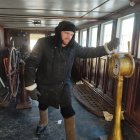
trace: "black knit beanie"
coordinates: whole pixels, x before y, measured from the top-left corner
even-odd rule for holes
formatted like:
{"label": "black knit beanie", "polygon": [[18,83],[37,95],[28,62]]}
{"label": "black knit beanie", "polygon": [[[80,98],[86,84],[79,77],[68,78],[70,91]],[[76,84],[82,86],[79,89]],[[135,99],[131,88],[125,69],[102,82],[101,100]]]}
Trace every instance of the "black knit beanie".
{"label": "black knit beanie", "polygon": [[68,21],[64,21],[60,22],[56,28],[57,28],[59,32],[64,31],[71,31],[75,33],[76,29],[76,27],[72,22]]}

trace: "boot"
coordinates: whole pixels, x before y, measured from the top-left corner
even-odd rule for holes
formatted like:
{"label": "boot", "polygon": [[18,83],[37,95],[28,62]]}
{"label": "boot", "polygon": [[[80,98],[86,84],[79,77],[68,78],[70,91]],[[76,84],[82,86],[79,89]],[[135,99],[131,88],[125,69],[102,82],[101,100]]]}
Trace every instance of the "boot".
{"label": "boot", "polygon": [[36,130],[36,135],[38,136],[46,130],[48,122],[48,110],[46,111],[42,111],[40,110],[39,112],[40,116],[40,120]]}
{"label": "boot", "polygon": [[75,118],[73,115],[72,117],[65,119],[64,118],[65,130],[66,136],[66,140],[75,140],[76,139],[75,128]]}

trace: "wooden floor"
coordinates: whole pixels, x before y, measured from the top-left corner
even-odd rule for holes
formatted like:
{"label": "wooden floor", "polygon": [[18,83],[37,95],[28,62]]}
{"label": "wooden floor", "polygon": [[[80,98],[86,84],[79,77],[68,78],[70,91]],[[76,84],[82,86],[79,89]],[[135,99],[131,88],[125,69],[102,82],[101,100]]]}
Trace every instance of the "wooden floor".
{"label": "wooden floor", "polygon": [[[65,140],[64,122],[59,110],[50,107],[49,110],[49,123],[46,132],[39,138],[35,136],[35,130],[39,119],[38,108],[38,102],[36,101],[32,101],[32,108],[30,109],[20,110],[16,110],[14,104],[11,104],[11,106],[3,109],[0,109],[0,140],[38,140],[36,139],[43,140]],[[106,140],[107,135],[110,133],[111,126],[111,122],[106,122],[103,117],[98,117],[95,115],[89,112],[73,97],[73,106],[76,112],[76,140]],[[140,137],[139,137],[133,133],[129,127],[127,126],[130,126],[126,123],[123,128],[123,134],[125,138],[124,140],[140,140]],[[58,123],[61,122],[60,124]]]}
{"label": "wooden floor", "polygon": [[106,101],[102,98],[101,97],[98,93],[94,92],[96,91],[92,89],[94,88],[92,88],[85,83],[81,84],[76,84],[74,87],[74,95],[79,102],[84,106],[85,106],[87,110],[88,110],[92,113],[100,117],[103,117],[104,116],[103,111],[107,111],[108,113],[113,114],[114,110],[113,112],[114,109],[113,106],[112,106]]}

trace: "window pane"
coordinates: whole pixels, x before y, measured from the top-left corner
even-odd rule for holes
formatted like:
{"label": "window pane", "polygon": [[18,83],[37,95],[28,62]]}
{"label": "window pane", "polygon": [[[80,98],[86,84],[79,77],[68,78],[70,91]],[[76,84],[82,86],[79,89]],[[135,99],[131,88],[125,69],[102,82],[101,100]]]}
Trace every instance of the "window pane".
{"label": "window pane", "polygon": [[85,47],[86,47],[87,35],[87,31],[86,30],[82,32],[82,46]]}
{"label": "window pane", "polygon": [[130,45],[132,40],[133,27],[134,21],[134,17],[130,17],[132,18],[123,19],[121,23],[121,27],[120,40],[120,44],[119,51],[122,52],[128,52],[128,41],[130,41]]}
{"label": "window pane", "polygon": [[90,44],[91,42],[90,46],[92,47],[96,47],[97,45],[97,33],[98,29],[99,28],[95,27],[91,29],[91,37],[90,35],[91,39],[91,41]]}
{"label": "window pane", "polygon": [[140,58],[140,41],[139,39],[138,51],[138,58]]}
{"label": "window pane", "polygon": [[112,30],[112,23],[107,23],[109,24],[105,24],[104,27],[103,40],[103,44],[105,44],[105,43],[110,41],[111,40]]}
{"label": "window pane", "polygon": [[34,46],[39,38],[45,37],[45,34],[30,34],[30,49],[32,50]]}
{"label": "window pane", "polygon": [[75,35],[75,41],[78,42],[78,32],[76,32]]}

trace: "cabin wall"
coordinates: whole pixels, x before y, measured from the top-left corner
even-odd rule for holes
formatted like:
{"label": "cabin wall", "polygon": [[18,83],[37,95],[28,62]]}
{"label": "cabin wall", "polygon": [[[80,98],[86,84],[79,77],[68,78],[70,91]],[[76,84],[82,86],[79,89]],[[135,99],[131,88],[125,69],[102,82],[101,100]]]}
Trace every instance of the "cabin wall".
{"label": "cabin wall", "polygon": [[[107,55],[106,57],[104,56],[105,57],[91,59],[85,60],[79,60],[79,63],[77,67],[79,66],[78,70],[76,75],[80,74],[79,77],[84,80],[88,82],[93,85],[94,89],[99,94],[109,103],[112,105],[114,105],[115,101],[116,87],[117,81],[113,78],[109,76],[108,72],[109,60],[108,62],[109,58]],[[123,91],[123,100],[122,105],[123,103],[123,109],[125,112],[125,114],[126,118],[129,122],[138,133],[140,133],[140,101],[139,103],[140,95],[140,59],[135,59],[135,66],[136,66],[134,74],[131,78],[128,79],[124,78]],[[86,69],[85,67],[86,65]]]}
{"label": "cabin wall", "polygon": [[3,47],[4,47],[4,31],[3,27],[0,27],[0,48]]}
{"label": "cabin wall", "polygon": [[[125,12],[122,11],[114,16],[111,17],[114,21],[112,37],[113,39],[116,34],[116,30],[117,18],[120,17],[121,13],[125,14],[126,15],[131,13],[135,13],[134,32],[133,31],[132,44],[132,49],[131,51],[135,61],[135,66],[136,66],[134,74],[131,78],[128,79],[124,78],[123,91],[123,102],[122,100],[123,109],[125,113],[125,117],[130,124],[131,122],[131,124],[135,131],[139,133],[140,135],[140,101],[139,103],[140,95],[140,58],[138,52],[140,53],[140,16],[139,12],[140,6],[137,6],[136,9],[133,7],[130,9],[123,11]],[[101,95],[106,101],[112,105],[114,105],[115,100],[116,88],[117,81],[113,78],[109,76],[108,72],[109,62],[109,56],[105,56],[103,57],[91,59],[88,59],[76,61],[76,73],[73,75],[76,75],[85,81],[86,81],[90,84],[92,84],[97,93]],[[82,26],[80,27],[82,28],[88,28],[89,25],[91,26],[91,24]]]}
{"label": "cabin wall", "polygon": [[[12,29],[6,29],[4,30],[5,34],[4,38],[6,43],[4,44],[8,44],[13,45],[17,48],[22,48],[20,47],[28,45],[27,46],[29,47],[30,42],[30,38],[29,38],[31,33],[41,33],[46,35],[47,37],[48,33],[47,31],[38,31],[26,30]],[[14,45],[13,43],[14,41]]]}
{"label": "cabin wall", "polygon": [[125,89],[125,94],[127,95],[126,108],[126,112],[127,116],[126,116],[129,121],[134,128],[139,132],[140,132],[140,100],[139,102],[140,96],[140,61],[139,59],[135,59],[135,72],[133,76],[128,83],[129,85],[127,89],[126,91]]}

